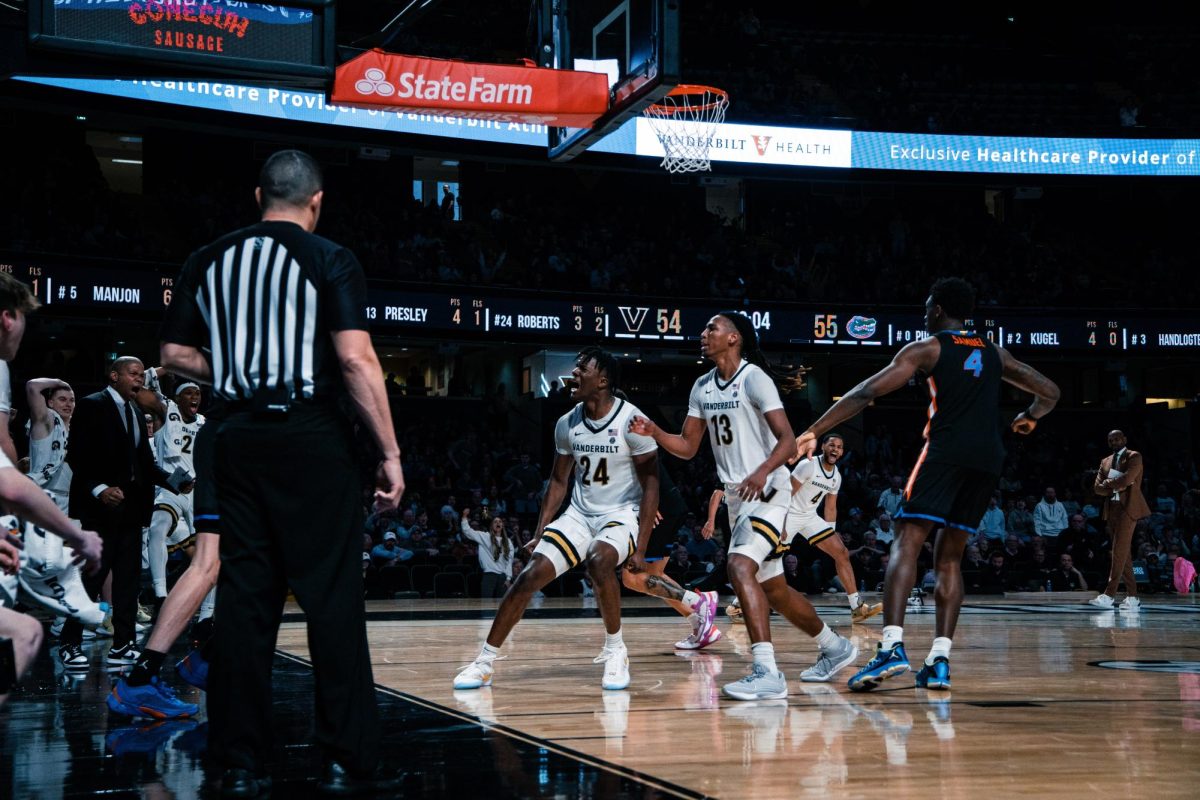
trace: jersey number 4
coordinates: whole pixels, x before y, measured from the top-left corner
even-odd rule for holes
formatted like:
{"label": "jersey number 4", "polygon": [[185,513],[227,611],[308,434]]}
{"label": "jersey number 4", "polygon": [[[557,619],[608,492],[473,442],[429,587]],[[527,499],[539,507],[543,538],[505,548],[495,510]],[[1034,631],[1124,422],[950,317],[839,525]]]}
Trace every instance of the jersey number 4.
{"label": "jersey number 4", "polygon": [[981,350],[975,349],[971,353],[965,360],[963,366],[963,370],[972,372],[975,378],[980,377],[983,367]]}
{"label": "jersey number 4", "polygon": [[583,470],[583,474],[580,479],[583,485],[587,486],[595,483],[606,486],[610,480],[609,476],[606,458],[600,458],[596,464],[594,473],[591,472],[591,460],[589,456],[584,456],[579,459],[580,466]]}
{"label": "jersey number 4", "polygon": [[722,445],[730,445],[733,441],[733,434],[730,420],[728,415],[724,414],[712,417],[710,421],[713,427],[713,431],[714,443]]}

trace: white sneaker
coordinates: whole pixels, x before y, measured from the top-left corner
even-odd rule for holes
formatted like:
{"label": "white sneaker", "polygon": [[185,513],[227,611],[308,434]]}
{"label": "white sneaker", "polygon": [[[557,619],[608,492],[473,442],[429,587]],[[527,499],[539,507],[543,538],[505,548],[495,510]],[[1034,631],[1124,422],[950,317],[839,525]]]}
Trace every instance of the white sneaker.
{"label": "white sneaker", "polygon": [[807,682],[829,682],[838,671],[851,664],[856,660],[859,652],[857,647],[848,639],[842,637],[828,650],[821,651],[819,658],[814,665],[801,673],[801,680]]}
{"label": "white sneaker", "polygon": [[492,663],[477,660],[461,670],[455,677],[453,683],[453,689],[460,690],[477,689],[491,685],[494,671]]}
{"label": "white sneaker", "polygon": [[1139,612],[1141,609],[1141,603],[1139,598],[1135,596],[1127,596],[1123,602],[1118,607],[1120,611],[1127,612]]}
{"label": "white sneaker", "polygon": [[628,687],[630,680],[629,663],[627,649],[624,645],[614,648],[604,647],[592,663],[604,663],[605,667],[602,682],[602,689],[609,690],[622,690]]}
{"label": "white sneaker", "polygon": [[1114,601],[1113,597],[1102,593],[1088,601],[1088,604],[1095,607],[1105,609],[1111,609],[1114,605]]}

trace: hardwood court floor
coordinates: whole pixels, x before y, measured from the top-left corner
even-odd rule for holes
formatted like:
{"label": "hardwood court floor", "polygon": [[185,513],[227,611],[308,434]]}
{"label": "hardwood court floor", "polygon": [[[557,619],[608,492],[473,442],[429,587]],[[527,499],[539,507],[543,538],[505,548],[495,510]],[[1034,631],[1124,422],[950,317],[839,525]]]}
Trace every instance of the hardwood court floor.
{"label": "hardwood court floor", "polygon": [[[371,603],[369,631],[376,682],[401,698],[488,727],[492,735],[508,737],[650,786],[662,796],[742,798],[835,797],[994,797],[1200,797],[1200,601],[1151,598],[1140,616],[1098,611],[1076,602],[1031,602],[969,599],[954,640],[952,693],[915,690],[911,675],[897,677],[872,694],[848,692],[849,667],[832,684],[802,684],[798,674],[816,659],[815,645],[778,617],[772,618],[777,657],[792,692],[788,700],[750,703],[723,699],[719,687],[744,675],[750,658],[744,627],[721,620],[725,639],[701,653],[681,654],[671,644],[687,633],[684,621],[650,598],[627,600],[623,631],[631,656],[632,686],[622,693],[600,690],[601,666],[591,663],[603,641],[603,626],[589,600],[548,600],[532,610],[505,645],[493,688],[469,692],[452,691],[451,678],[475,656],[495,607],[494,601],[402,601]],[[817,598],[819,612],[835,629],[853,636],[864,664],[880,635],[879,617],[853,627],[841,598]],[[906,619],[906,643],[915,668],[931,642],[933,614],[928,609]],[[307,659],[303,623],[286,622],[279,640],[280,651]]]}

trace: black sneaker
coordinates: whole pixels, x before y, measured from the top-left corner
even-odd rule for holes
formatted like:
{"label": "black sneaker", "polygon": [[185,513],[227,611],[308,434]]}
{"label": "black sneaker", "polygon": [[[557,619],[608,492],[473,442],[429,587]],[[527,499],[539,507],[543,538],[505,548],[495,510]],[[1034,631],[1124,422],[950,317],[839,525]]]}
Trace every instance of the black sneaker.
{"label": "black sneaker", "polygon": [[260,777],[250,770],[236,768],[226,769],[221,779],[221,796],[228,798],[252,798],[270,795],[272,782],[270,777]]}
{"label": "black sneaker", "polygon": [[107,655],[107,664],[119,666],[131,665],[137,662],[141,655],[141,651],[132,643],[128,643],[122,646],[110,648]]}
{"label": "black sneaker", "polygon": [[60,647],[59,653],[59,657],[64,667],[68,670],[76,670],[85,669],[89,666],[90,660],[79,645],[69,644]]}
{"label": "black sneaker", "polygon": [[391,791],[401,788],[405,773],[388,771],[378,767],[367,776],[355,777],[336,761],[330,761],[326,767],[324,775],[318,787],[323,794],[338,796],[359,796]]}

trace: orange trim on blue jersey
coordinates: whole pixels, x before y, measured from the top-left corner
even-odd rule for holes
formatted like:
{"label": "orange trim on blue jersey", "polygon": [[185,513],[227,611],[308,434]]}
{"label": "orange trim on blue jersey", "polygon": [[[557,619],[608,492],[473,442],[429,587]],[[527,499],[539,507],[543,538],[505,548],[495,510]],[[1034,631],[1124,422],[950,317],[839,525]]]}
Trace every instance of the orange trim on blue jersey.
{"label": "orange trim on blue jersey", "polygon": [[904,499],[907,501],[910,497],[919,471],[927,455],[929,448],[929,442],[927,441],[922,450],[916,463],[910,475],[904,491]]}
{"label": "orange trim on blue jersey", "polygon": [[927,410],[927,423],[923,431],[923,437],[928,439],[931,427],[932,420],[937,411],[937,389],[935,381],[931,374],[928,379],[928,383],[930,394],[930,404]]}

